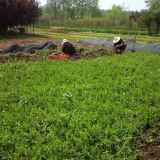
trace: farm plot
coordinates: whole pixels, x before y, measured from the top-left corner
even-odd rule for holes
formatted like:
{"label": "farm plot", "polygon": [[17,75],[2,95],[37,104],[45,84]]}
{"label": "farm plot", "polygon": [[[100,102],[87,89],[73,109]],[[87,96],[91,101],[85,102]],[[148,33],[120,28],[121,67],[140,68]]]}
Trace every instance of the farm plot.
{"label": "farm plot", "polygon": [[100,58],[92,60],[66,61],[60,61],[24,62],[8,63],[0,64],[0,107],[1,111],[0,120],[0,159],[101,159],[108,160],[112,159],[119,160],[117,159],[135,160],[142,152],[141,139],[147,139],[147,137],[143,137],[143,132],[146,127],[149,128],[158,123],[160,115],[160,56],[149,53],[147,54],[136,53],[119,56]]}

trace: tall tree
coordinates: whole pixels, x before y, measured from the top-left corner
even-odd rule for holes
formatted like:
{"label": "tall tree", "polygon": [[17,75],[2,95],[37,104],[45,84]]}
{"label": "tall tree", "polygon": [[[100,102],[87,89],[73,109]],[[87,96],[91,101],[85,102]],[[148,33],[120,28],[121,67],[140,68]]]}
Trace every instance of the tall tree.
{"label": "tall tree", "polygon": [[91,14],[91,17],[95,17],[100,15],[99,8],[98,6],[99,0],[93,0],[88,3],[89,4],[88,7],[88,12],[90,16]]}
{"label": "tall tree", "polygon": [[149,33],[151,33],[151,23],[154,22],[156,26],[156,34],[159,34],[160,32],[160,1],[158,0],[145,0],[146,3],[149,8],[149,10],[144,13],[143,19],[145,24],[147,24]]}
{"label": "tall tree", "polygon": [[63,0],[48,0],[47,2],[52,4],[54,9],[54,18],[57,18],[59,8],[61,7],[62,1]]}
{"label": "tall tree", "polygon": [[36,18],[41,14],[41,10],[39,6],[39,4],[37,0],[0,0],[0,33],[4,33],[8,28],[9,27],[11,27],[21,25],[29,25],[35,22]]}
{"label": "tall tree", "polygon": [[64,17],[73,19],[74,18],[76,17],[75,8],[76,8],[75,4],[75,0],[62,0],[62,10]]}
{"label": "tall tree", "polygon": [[75,3],[76,8],[77,12],[77,17],[79,18],[83,18],[87,12],[88,12],[92,13],[93,16],[93,11],[94,12],[97,11],[98,7],[98,4],[99,0],[76,0]]}
{"label": "tall tree", "polygon": [[160,0],[145,0],[145,2],[149,8],[154,9],[160,9]]}
{"label": "tall tree", "polygon": [[94,16],[98,10],[98,4],[99,0],[48,0],[48,5],[46,7],[49,5],[52,5],[53,10],[54,18],[60,18],[57,16],[62,15],[64,16],[62,17],[74,19],[75,18],[82,18],[86,15],[89,15]]}

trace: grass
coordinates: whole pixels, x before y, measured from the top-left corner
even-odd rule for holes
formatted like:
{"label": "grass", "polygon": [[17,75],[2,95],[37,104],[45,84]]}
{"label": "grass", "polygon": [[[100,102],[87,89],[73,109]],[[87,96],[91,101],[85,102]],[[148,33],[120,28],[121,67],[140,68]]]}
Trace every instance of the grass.
{"label": "grass", "polygon": [[118,160],[122,159],[131,160],[136,160],[137,156],[141,154],[141,145],[138,143],[142,136],[143,129],[147,126],[151,126],[159,121],[160,113],[160,56],[155,54],[147,53],[138,53],[132,54],[130,53],[119,56],[111,56],[92,60],[66,61],[59,61],[27,62],[21,62],[0,64],[0,115],[0,159],[80,159],[91,159]]}
{"label": "grass", "polygon": [[65,27],[64,26],[65,30],[79,32],[88,32],[92,31],[90,32],[101,33],[111,33],[115,34],[120,33],[124,35],[136,35],[134,34],[143,35],[148,35],[148,32],[146,31],[138,31],[123,29],[124,30],[120,29],[122,30],[118,29],[106,29],[108,28],[104,29],[100,29],[95,27],[96,28],[84,28],[80,27],[82,28],[74,27],[76,28],[69,27]]}
{"label": "grass", "polygon": [[[53,27],[49,27],[51,28],[36,28],[35,31],[35,35],[26,35],[14,34],[14,33],[3,36],[0,36],[0,42],[10,39],[18,39],[35,38],[33,37],[40,38],[47,38],[51,39],[60,41],[65,38],[66,39],[70,39],[68,40],[76,42],[86,38],[93,38],[112,39],[116,36],[120,36],[121,37],[125,40],[133,40],[135,39],[135,35],[133,33],[133,35],[121,33],[120,34],[117,30],[117,34],[115,31],[110,33],[109,32],[105,33],[105,31],[103,34],[103,29],[99,34],[99,31],[97,30],[92,31],[94,32],[86,30],[87,31],[77,29],[73,28]],[[159,36],[155,36],[143,35],[138,34],[137,37],[137,42],[144,43],[158,43],[160,42],[160,38]],[[78,32],[76,31],[78,30]]]}
{"label": "grass", "polygon": [[[135,39],[135,35],[126,34],[120,33],[105,33],[101,32],[101,33],[89,31],[82,32],[81,29],[78,33],[75,29],[75,32],[73,27],[73,30],[68,28],[53,28],[55,27],[49,29],[45,28],[37,28],[36,31],[37,31],[36,33],[46,37],[51,38],[55,40],[63,40],[61,39],[66,38],[73,41],[78,41],[85,38],[100,38],[113,39],[113,37],[118,36],[122,37],[125,40],[133,40]],[[160,37],[158,36],[140,35],[138,33],[137,38],[137,42],[146,43],[150,42],[153,43],[159,43],[160,41]],[[57,29],[58,29],[58,33],[57,30]]]}

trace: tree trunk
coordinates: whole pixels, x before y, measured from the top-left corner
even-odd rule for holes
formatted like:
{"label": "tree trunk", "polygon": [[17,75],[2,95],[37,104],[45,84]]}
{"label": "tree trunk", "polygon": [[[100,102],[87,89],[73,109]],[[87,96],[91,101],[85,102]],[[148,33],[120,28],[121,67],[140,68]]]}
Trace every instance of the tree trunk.
{"label": "tree trunk", "polygon": [[151,23],[149,23],[151,22],[147,23],[147,27],[149,35],[152,35],[151,27]]}
{"label": "tree trunk", "polygon": [[158,35],[160,32],[160,22],[156,23],[156,34]]}
{"label": "tree trunk", "polygon": [[6,33],[8,28],[3,26],[4,27],[0,27],[0,34],[5,34]]}
{"label": "tree trunk", "polygon": [[57,18],[57,7],[55,5],[54,10],[54,16],[56,20]]}
{"label": "tree trunk", "polygon": [[34,34],[35,24],[33,22],[33,36]]}

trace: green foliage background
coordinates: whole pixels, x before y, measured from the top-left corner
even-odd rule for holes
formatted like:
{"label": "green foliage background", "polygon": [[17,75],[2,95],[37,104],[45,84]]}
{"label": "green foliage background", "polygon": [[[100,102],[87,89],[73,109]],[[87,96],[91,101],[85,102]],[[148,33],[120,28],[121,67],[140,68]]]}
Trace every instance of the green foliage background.
{"label": "green foliage background", "polygon": [[146,5],[148,9],[141,9],[141,11],[132,11],[127,7],[125,3],[121,5],[113,5],[110,9],[106,10],[100,9],[98,5],[99,0],[89,0],[91,1],[85,0],[49,0],[47,4],[42,8],[42,15],[38,21],[36,25],[40,26],[71,27],[89,28],[90,30],[97,29],[103,29],[112,31],[113,30],[120,33],[123,29],[124,32],[129,32],[131,31],[137,33],[137,29],[139,31],[146,32],[150,35],[159,36],[160,32],[160,4],[159,0],[145,0]]}
{"label": "green foliage background", "polygon": [[0,64],[0,128],[0,159],[103,159],[107,160],[114,159],[121,159],[132,160],[137,158],[141,151],[141,147],[139,142],[142,136],[143,129],[147,126],[151,126],[159,120],[160,114],[160,56],[148,53],[136,53],[120,56],[116,56],[103,58],[99,58],[94,60],[64,61],[54,61],[32,62],[28,63],[24,62],[10,63]]}

